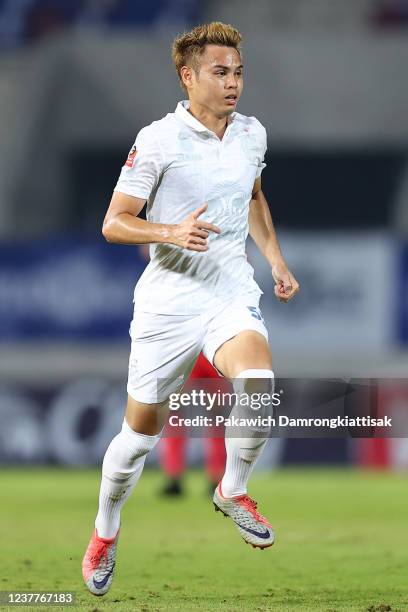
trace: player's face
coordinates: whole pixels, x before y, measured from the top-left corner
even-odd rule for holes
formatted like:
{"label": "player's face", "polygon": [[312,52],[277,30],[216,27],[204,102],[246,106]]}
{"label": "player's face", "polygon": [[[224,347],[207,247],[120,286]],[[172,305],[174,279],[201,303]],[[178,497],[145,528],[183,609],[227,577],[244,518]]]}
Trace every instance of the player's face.
{"label": "player's face", "polygon": [[228,116],[235,110],[243,88],[243,67],[241,58],[237,50],[231,47],[212,45],[207,45],[205,51],[200,59],[200,68],[198,74],[193,71],[189,93],[190,100],[208,109],[218,117]]}

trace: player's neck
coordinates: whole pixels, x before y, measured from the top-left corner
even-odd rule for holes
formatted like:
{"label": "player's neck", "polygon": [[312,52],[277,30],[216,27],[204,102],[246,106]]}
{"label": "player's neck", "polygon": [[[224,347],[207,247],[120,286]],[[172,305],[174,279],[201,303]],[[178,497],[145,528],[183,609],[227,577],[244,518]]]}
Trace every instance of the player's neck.
{"label": "player's neck", "polygon": [[202,107],[194,102],[190,101],[190,105],[188,111],[201,123],[206,127],[217,135],[221,140],[229,123],[228,117],[217,117],[213,114],[207,109]]}

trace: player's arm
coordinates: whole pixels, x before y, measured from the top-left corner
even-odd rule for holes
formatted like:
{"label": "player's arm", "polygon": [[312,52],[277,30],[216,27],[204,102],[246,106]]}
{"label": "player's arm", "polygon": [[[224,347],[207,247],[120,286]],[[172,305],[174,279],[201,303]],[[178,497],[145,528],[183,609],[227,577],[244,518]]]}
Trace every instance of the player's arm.
{"label": "player's arm", "polygon": [[276,284],[274,290],[277,297],[280,301],[287,302],[299,291],[299,285],[292,273],[288,269],[281,251],[267,201],[261,188],[261,176],[255,180],[249,211],[249,232],[260,251],[265,257],[271,266],[271,272]]}
{"label": "player's arm", "polygon": [[153,243],[168,243],[193,251],[208,251],[207,239],[210,231],[220,233],[219,228],[198,218],[204,213],[207,208],[206,204],[193,211],[181,224],[167,224],[153,223],[138,217],[145,204],[146,200],[116,191],[113,195],[103,223],[102,233],[106,240],[111,243],[135,245]]}

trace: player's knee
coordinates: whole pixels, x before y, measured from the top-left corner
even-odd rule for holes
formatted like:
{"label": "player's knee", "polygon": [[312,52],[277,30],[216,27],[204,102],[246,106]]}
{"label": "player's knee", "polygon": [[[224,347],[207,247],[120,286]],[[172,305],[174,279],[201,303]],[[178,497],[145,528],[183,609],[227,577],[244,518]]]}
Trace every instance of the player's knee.
{"label": "player's knee", "polygon": [[244,425],[231,433],[231,437],[245,439],[245,443],[240,443],[240,453],[245,460],[252,461],[251,457],[257,455],[265,444],[271,430],[273,411],[274,373],[269,369],[249,369],[241,372],[234,381],[234,390],[237,395],[237,403],[231,414],[241,419]]}
{"label": "player's knee", "polygon": [[248,369],[239,373],[236,377],[234,383],[234,390],[238,393],[244,392],[248,394],[259,393],[266,393],[272,395],[274,391],[274,372],[270,369]]}

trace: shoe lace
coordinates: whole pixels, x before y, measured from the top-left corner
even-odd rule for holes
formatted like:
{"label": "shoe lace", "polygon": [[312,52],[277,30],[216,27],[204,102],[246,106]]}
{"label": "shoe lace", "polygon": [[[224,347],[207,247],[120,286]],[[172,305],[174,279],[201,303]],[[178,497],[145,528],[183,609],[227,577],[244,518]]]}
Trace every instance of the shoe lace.
{"label": "shoe lace", "polygon": [[244,507],[249,511],[250,511],[254,518],[259,521],[263,523],[268,523],[267,519],[257,511],[257,505],[258,505],[256,501],[247,495],[245,495],[241,498],[241,502]]}
{"label": "shoe lace", "polygon": [[90,552],[90,560],[93,565],[99,564],[104,557],[108,561],[108,545],[107,543],[97,539],[95,539],[92,548]]}

